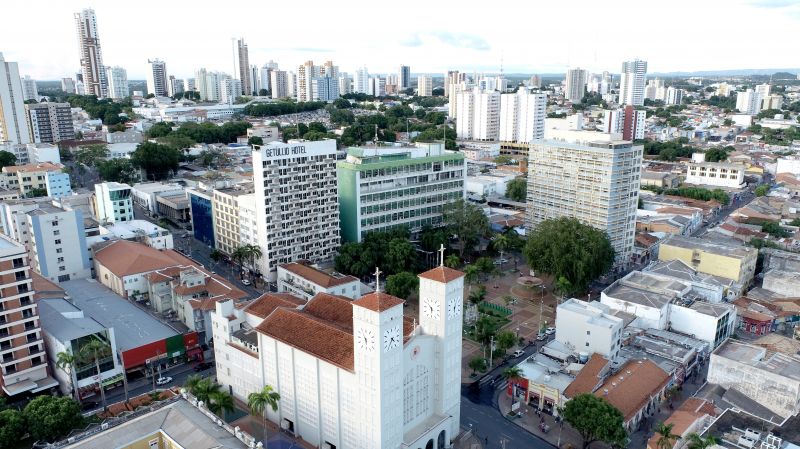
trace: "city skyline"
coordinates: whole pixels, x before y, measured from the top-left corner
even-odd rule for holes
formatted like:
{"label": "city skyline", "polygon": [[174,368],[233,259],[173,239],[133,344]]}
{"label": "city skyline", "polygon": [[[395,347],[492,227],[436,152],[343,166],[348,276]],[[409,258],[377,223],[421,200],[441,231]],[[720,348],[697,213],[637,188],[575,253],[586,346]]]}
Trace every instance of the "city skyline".
{"label": "city skyline", "polygon": [[[734,2],[682,3],[693,12],[689,17],[679,1],[657,18],[670,26],[658,40],[641,33],[641,39],[625,40],[623,45],[610,45],[602,36],[609,32],[594,25],[625,22],[632,25],[650,23],[652,19],[637,16],[639,10],[623,0],[612,5],[587,3],[576,6],[581,14],[562,21],[551,18],[566,16],[563,8],[551,5],[538,6],[526,14],[523,7],[507,9],[519,12],[498,17],[498,26],[469,25],[475,14],[436,5],[424,7],[425,14],[388,31],[384,22],[342,13],[325,3],[312,1],[312,9],[322,12],[302,22],[266,19],[258,14],[233,15],[244,8],[215,9],[213,26],[176,6],[148,1],[140,2],[141,11],[159,10],[161,17],[175,18],[176,24],[160,26],[157,33],[136,33],[130,29],[137,16],[107,3],[77,0],[46,4],[36,1],[4,5],[4,9],[10,16],[35,17],[38,25],[48,27],[49,33],[27,33],[22,21],[7,24],[0,32],[0,40],[15,44],[2,48],[7,60],[19,61],[21,74],[41,80],[54,80],[73,75],[80,70],[73,15],[84,8],[95,8],[104,64],[126,68],[129,79],[146,79],[148,57],[164,60],[177,78],[188,78],[199,68],[235,74],[232,38],[243,38],[248,43],[250,64],[261,66],[271,59],[279,63],[281,70],[294,70],[306,60],[324,61],[332,59],[347,73],[365,64],[371,73],[396,73],[400,65],[410,65],[412,73],[442,73],[448,69],[493,73],[503,68],[506,73],[564,73],[568,67],[579,66],[595,72],[607,70],[619,74],[622,62],[638,57],[649,62],[649,73],[660,72],[792,67],[793,30],[800,24],[800,4],[784,0],[745,0]],[[731,22],[747,16],[755,34],[770,34],[772,51],[763,52],[758,41],[729,42],[726,38]],[[292,15],[288,6],[277,5],[270,8],[270,18]],[[698,43],[697,32],[710,37],[708,42]],[[734,59],[732,53],[747,55],[746,59]],[[191,21],[188,25],[180,20],[183,16]],[[194,34],[187,40],[187,27]],[[531,39],[519,39],[526,32]],[[547,46],[536,45],[540,38]],[[303,28],[314,32],[301,33]],[[716,48],[713,39],[720,40]]]}

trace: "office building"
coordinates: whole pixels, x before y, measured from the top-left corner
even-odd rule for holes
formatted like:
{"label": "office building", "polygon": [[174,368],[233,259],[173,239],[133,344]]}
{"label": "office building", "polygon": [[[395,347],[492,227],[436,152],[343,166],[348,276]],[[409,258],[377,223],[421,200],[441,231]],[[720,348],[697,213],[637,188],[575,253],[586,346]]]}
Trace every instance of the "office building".
{"label": "office building", "polygon": [[6,62],[0,52],[0,143],[25,144],[32,142],[28,127],[24,105],[24,93],[17,62]]}
{"label": "office building", "polygon": [[471,90],[460,91],[456,94],[457,112],[456,132],[459,139],[468,140],[498,140],[500,123],[500,93],[492,90],[484,90],[476,87]]}
{"label": "office building", "polygon": [[278,99],[285,98],[289,97],[288,88],[288,80],[286,71],[276,70],[272,70],[270,73],[270,77],[271,97],[274,99]]}
{"label": "office building", "polygon": [[442,222],[442,211],[445,206],[465,197],[466,164],[462,153],[444,150],[442,143],[417,143],[416,146],[363,147],[349,148],[346,160],[336,164],[339,189],[339,206],[343,241],[360,242],[367,232],[384,231],[404,225],[413,233],[417,233],[425,226],[440,226]]}
{"label": "office building", "polygon": [[555,326],[556,330],[556,340],[564,344],[572,351],[589,355],[597,353],[608,359],[613,359],[618,356],[621,345],[622,331],[624,324],[622,319],[614,315],[608,306],[599,302],[587,302],[572,298],[557,306]]}
{"label": "office building", "polygon": [[25,231],[30,237],[30,257],[31,267],[45,278],[55,282],[63,282],[71,279],[90,278],[92,274],[86,242],[84,227],[84,216],[80,210],[68,210],[49,204],[41,204],[37,208],[26,213],[27,225]]}
{"label": "office building", "polygon": [[317,76],[324,77],[338,78],[339,72],[339,66],[334,65],[333,61],[328,60],[320,67],[317,68],[318,72]]}
{"label": "office building", "polygon": [[133,220],[133,208],[131,190],[130,185],[114,182],[104,182],[95,184],[95,215],[101,224],[108,223],[115,223],[121,221],[129,221]]}
{"label": "office building", "polygon": [[74,15],[76,27],[80,59],[82,82],[87,95],[94,95],[100,98],[107,97],[107,83],[99,37],[96,15],[93,9],[84,9]]}
{"label": "office building", "polygon": [[173,97],[177,94],[180,94],[184,92],[184,83],[182,79],[178,79],[171,75],[170,75],[167,82],[168,89],[167,93],[169,97]]}
{"label": "office building", "polygon": [[237,39],[237,66],[239,73],[240,86],[241,90],[234,96],[248,95],[248,96],[253,94],[253,80],[252,73],[250,68],[248,47],[243,38]]}
{"label": "office building", "polygon": [[[273,385],[281,396],[281,407],[275,412],[267,409],[267,418],[301,437],[315,447],[402,449],[407,448],[445,448],[459,434],[463,273],[441,266],[419,275],[422,306],[419,316],[403,316],[403,300],[379,291],[353,301],[323,293],[306,302],[289,294],[268,294],[243,307],[234,307],[233,301],[218,302],[212,314],[218,381],[237,398],[246,398],[249,393],[260,391],[264,385]],[[320,391],[338,391],[338,394],[319,394]],[[288,361],[276,364],[274,360]]]}
{"label": "office building", "polygon": [[648,80],[645,89],[645,98],[651,100],[664,99],[663,97],[659,98],[659,91],[665,88],[664,80],[656,78],[652,80]]}
{"label": "office building", "polygon": [[189,198],[190,212],[192,227],[193,237],[199,241],[211,247],[215,247],[214,232],[213,201],[213,192],[209,192],[198,188],[194,189],[186,189]]}
{"label": "office building", "polygon": [[340,72],[337,80],[338,84],[339,92],[340,95],[344,95],[352,93],[352,85],[353,81],[349,74],[345,72]]}
{"label": "office building", "polygon": [[763,98],[768,97],[771,93],[771,85],[767,83],[763,84],[762,84],[755,86],[755,92]]}
{"label": "office building", "polygon": [[220,96],[219,101],[222,103],[233,104],[237,98],[241,96],[241,91],[242,89],[240,80],[226,76],[220,80]]}
{"label": "office building", "polygon": [[623,62],[621,73],[619,99],[619,103],[625,105],[642,106],[644,103],[644,96],[647,68],[647,62],[638,59]]}
{"label": "office building", "polygon": [[105,67],[106,73],[106,77],[108,84],[108,94],[111,99],[121,99],[130,95],[129,87],[126,70],[121,67],[115,66],[113,67]]}
{"label": "office building", "polygon": [[644,138],[645,125],[646,119],[646,110],[637,109],[631,105],[625,105],[624,112],[622,135],[623,140],[631,141]]}
{"label": "office building", "polygon": [[419,75],[417,78],[417,96],[432,96],[432,77],[427,75]]}
{"label": "office building", "polygon": [[564,97],[565,100],[573,103],[578,103],[584,98],[588,75],[588,71],[578,68],[567,70]]}
{"label": "office building", "polygon": [[701,156],[701,161],[697,162],[693,161],[689,163],[686,176],[685,183],[703,186],[709,186],[722,187],[734,189],[739,189],[745,186],[744,175],[745,177],[746,166],[742,164],[734,164],[719,162],[704,162],[704,157]]}
{"label": "office building", "polygon": [[226,188],[213,190],[212,203],[212,207],[214,215],[213,226],[214,224],[214,236],[215,248],[224,253],[230,256],[241,244],[240,237],[239,214],[239,200],[252,192],[250,189],[232,188]]}
{"label": "office building", "polygon": [[246,95],[258,96],[259,92],[262,87],[261,84],[260,69],[255,65],[251,65],[249,71],[250,71],[251,87],[252,91]]}
{"label": "office building", "polygon": [[527,143],[544,138],[544,122],[546,115],[547,95],[542,93],[534,93],[522,87],[515,93],[501,94],[500,103],[500,117],[499,140],[508,142]]}
{"label": "office building", "polygon": [[202,101],[220,101],[221,95],[220,89],[222,80],[231,77],[226,74],[218,72],[208,72],[205,68],[197,69],[195,79],[196,87]]}
{"label": "office building", "polygon": [[411,88],[411,75],[410,66],[400,65],[398,72],[398,81],[397,85],[400,90],[403,90]]}
{"label": "office building", "polygon": [[34,143],[57,143],[66,140],[71,140],[75,138],[75,134],[72,120],[71,107],[69,103],[53,103],[45,102],[36,104],[26,104],[25,107],[28,117],[29,133]]}
{"label": "office building", "polygon": [[366,65],[362,67],[357,69],[354,76],[353,81],[353,93],[362,93],[367,94],[369,90],[369,74]]}
{"label": "office building", "polygon": [[740,113],[750,115],[756,115],[760,110],[762,102],[762,98],[759,93],[752,90],[752,89],[748,89],[743,92],[737,92],[736,99],[736,109],[738,109]]}
{"label": "office building", "polygon": [[36,81],[27,75],[21,79],[23,86],[23,95],[24,101],[32,100],[37,101],[39,100],[39,96]]}
{"label": "office building", "polygon": [[271,72],[279,70],[277,63],[271,60],[268,63],[264,64],[260,70],[260,88],[272,92],[272,77]]}
{"label": "office building", "polygon": [[369,84],[368,94],[377,97],[382,97],[386,95],[386,79],[378,76],[370,77]]}
{"label": "office building", "polygon": [[168,83],[168,79],[165,62],[158,59],[148,60],[150,67],[147,74],[147,88],[148,94],[152,94],[157,97],[168,96],[169,88]]}
{"label": "office building", "polygon": [[195,78],[186,78],[184,81],[184,92],[189,92],[196,91],[196,83]]}
{"label": "office building", "polygon": [[31,279],[31,269],[28,263],[28,256],[24,246],[0,235],[0,271],[6,274],[0,284],[2,310],[0,314],[0,353],[3,359],[0,375],[0,386],[6,396],[15,396],[20,394],[41,392],[58,385],[56,380],[48,376],[48,368],[37,304],[33,299],[34,290]]}
{"label": "office building", "polygon": [[322,77],[317,77],[312,80],[312,101],[322,101],[331,102],[339,97],[339,82],[337,78],[327,76]]}
{"label": "office building", "polygon": [[286,76],[287,76],[287,91],[288,97],[296,97],[296,80],[297,78],[295,72],[289,71]]}
{"label": "office building", "polygon": [[543,220],[562,217],[574,218],[607,233],[615,251],[617,265],[623,265],[629,262],[633,251],[636,215],[643,147],[621,139],[621,135],[584,131],[545,130],[545,140],[533,142],[529,152],[529,164],[526,224],[527,229],[532,230]]}
{"label": "office building", "polygon": [[296,82],[296,98],[298,102],[304,102],[311,101],[313,97],[312,84],[313,78],[319,76],[320,68],[314,65],[313,61],[309,60],[298,67]]}
{"label": "office building", "polygon": [[331,260],[340,244],[339,213],[336,177],[336,140],[308,141],[296,140],[288,143],[274,142],[254,147],[253,154],[254,179],[258,224],[258,239],[262,252],[260,273],[273,281],[277,278],[277,265],[302,260],[317,262]]}
{"label": "office building", "polygon": [[71,78],[67,77],[68,78],[62,78],[61,81],[61,90],[69,94],[72,94],[76,93],[75,82],[75,80]]}

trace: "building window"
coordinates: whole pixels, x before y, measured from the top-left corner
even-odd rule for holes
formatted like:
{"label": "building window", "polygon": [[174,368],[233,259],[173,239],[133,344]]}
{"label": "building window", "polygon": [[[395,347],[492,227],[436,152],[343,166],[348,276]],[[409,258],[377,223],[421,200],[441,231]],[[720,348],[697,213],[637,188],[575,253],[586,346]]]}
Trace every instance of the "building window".
{"label": "building window", "polygon": [[61,240],[59,239],[57,239],[53,242],[58,245],[59,244],[61,244]]}

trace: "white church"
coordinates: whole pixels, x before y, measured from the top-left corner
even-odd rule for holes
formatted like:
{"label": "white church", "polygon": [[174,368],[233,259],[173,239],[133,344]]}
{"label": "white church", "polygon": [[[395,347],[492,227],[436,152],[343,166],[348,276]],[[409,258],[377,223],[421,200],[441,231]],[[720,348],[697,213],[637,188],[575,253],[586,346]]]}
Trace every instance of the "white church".
{"label": "white church", "polygon": [[249,393],[261,390],[264,385],[271,385],[281,396],[278,412],[268,411],[268,418],[283,428],[317,447],[332,449],[448,449],[459,432],[462,339],[463,273],[442,265],[419,275],[420,317],[406,317],[403,312],[403,300],[380,291],[380,281],[377,291],[354,300],[321,292],[307,301],[286,293],[266,294],[252,301],[236,304],[231,300],[218,302],[212,316],[212,323],[218,382],[229,389],[236,398],[246,402]]}

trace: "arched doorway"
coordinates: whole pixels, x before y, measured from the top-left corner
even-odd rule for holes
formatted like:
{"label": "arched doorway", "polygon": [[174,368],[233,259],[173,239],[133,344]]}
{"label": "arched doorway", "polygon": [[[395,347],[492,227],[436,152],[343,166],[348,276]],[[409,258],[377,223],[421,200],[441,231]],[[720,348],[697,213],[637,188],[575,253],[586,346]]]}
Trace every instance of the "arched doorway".
{"label": "arched doorway", "polygon": [[446,437],[445,430],[442,430],[439,434],[437,440],[437,449],[445,449],[446,447],[445,443],[446,441]]}
{"label": "arched doorway", "polygon": [[430,439],[426,445],[425,449],[434,449],[434,443],[433,439]]}

